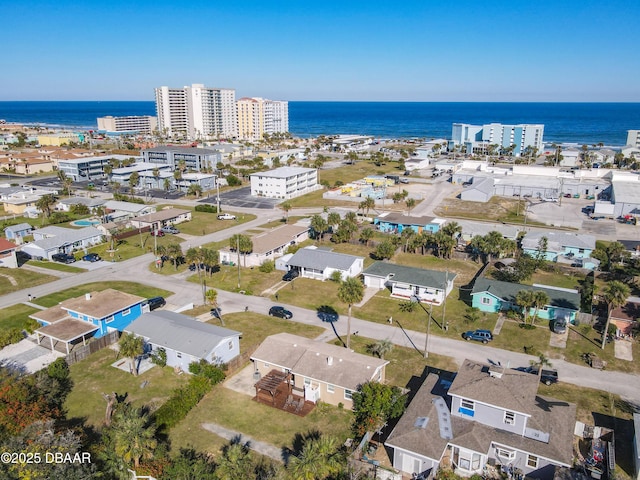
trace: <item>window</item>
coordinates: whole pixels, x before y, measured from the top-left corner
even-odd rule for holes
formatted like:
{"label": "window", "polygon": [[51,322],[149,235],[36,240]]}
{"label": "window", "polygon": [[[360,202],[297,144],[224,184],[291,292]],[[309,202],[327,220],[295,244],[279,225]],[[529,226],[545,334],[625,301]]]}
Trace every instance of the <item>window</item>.
{"label": "window", "polygon": [[475,405],[473,401],[465,399],[461,399],[461,408],[467,409],[469,410],[473,410],[475,409]]}
{"label": "window", "polygon": [[504,423],[508,425],[514,425],[515,423],[515,413],[513,412],[505,411],[504,414]]}
{"label": "window", "polygon": [[304,384],[305,388],[307,386],[311,386],[311,379],[305,377],[304,380]]}
{"label": "window", "polygon": [[231,350],[233,349],[233,341],[229,341],[228,344],[228,349]]}
{"label": "window", "polygon": [[501,459],[506,459],[511,460],[515,458],[515,451],[508,450],[500,447],[496,447],[496,455]]}
{"label": "window", "polygon": [[125,310],[122,313],[123,316],[126,316],[130,314],[131,313],[131,309],[129,308]]}
{"label": "window", "polygon": [[348,400],[352,400],[352,396],[353,392],[351,390],[345,389],[344,394],[344,398]]}
{"label": "window", "polygon": [[538,457],[531,455],[527,455],[527,466],[533,468],[537,468],[538,466]]}
{"label": "window", "polygon": [[176,357],[181,359],[182,358],[182,354],[180,352],[176,352]]}
{"label": "window", "polygon": [[490,305],[491,303],[491,298],[487,297],[482,297],[481,302],[484,305]]}
{"label": "window", "polygon": [[335,386],[331,384],[327,384],[326,388],[328,393],[334,393],[335,391]]}
{"label": "window", "polygon": [[105,323],[109,323],[113,321],[114,320],[114,316],[112,315],[108,317],[107,317],[105,321]]}

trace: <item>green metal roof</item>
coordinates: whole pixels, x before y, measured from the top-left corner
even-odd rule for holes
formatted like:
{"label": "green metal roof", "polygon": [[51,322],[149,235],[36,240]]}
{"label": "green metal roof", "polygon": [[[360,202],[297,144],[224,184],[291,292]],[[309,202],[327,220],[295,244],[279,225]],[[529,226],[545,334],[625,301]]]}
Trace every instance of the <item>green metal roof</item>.
{"label": "green metal roof", "polygon": [[579,310],[580,304],[580,294],[576,292],[553,287],[534,286],[500,281],[480,277],[475,281],[471,295],[487,292],[501,299],[515,304],[517,293],[522,290],[543,291],[547,294],[550,300],[549,305],[568,309]]}

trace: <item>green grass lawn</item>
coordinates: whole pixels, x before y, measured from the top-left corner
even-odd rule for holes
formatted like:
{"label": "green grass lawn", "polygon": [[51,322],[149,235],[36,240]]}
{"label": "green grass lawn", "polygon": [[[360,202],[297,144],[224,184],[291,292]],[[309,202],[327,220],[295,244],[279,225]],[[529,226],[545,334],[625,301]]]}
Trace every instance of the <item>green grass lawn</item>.
{"label": "green grass lawn", "polygon": [[278,291],[279,301],[287,304],[291,304],[310,309],[315,310],[321,306],[332,306],[337,311],[342,314],[347,314],[347,305],[339,301],[337,296],[338,284],[331,281],[322,281],[299,277],[290,282]]}
{"label": "green grass lawn", "polygon": [[3,294],[7,294],[16,291],[35,286],[50,282],[59,279],[57,277],[32,271],[25,268],[9,269],[0,269],[0,291]]}
{"label": "green grass lawn", "polygon": [[[274,271],[270,273],[266,273],[260,272],[258,268],[240,268],[240,288],[238,288],[238,270],[237,266],[230,266],[220,265],[220,271],[206,277],[207,284],[225,290],[235,292],[244,291],[249,295],[253,295],[260,296],[263,291],[271,287],[281,280],[283,272],[279,271]],[[199,275],[195,274],[188,278],[189,281],[200,284]]]}
{"label": "green grass lawn", "polygon": [[[486,203],[482,203],[460,200],[456,198],[449,198],[444,200],[434,211],[435,214],[440,216],[458,218],[519,224],[523,224],[525,219],[524,212],[524,201],[520,199],[520,206],[518,209],[518,199],[494,196]],[[527,225],[545,225],[539,222],[532,221],[531,218],[527,218]]]}
{"label": "green grass lawn", "polygon": [[[284,332],[308,338],[314,338],[322,334],[326,329],[316,326],[312,326],[270,316],[252,312],[242,312],[226,314],[226,316],[223,311],[223,318],[226,328],[238,331],[242,333],[240,345],[242,354],[247,351],[252,351],[268,336],[279,333]],[[207,322],[213,325],[221,326],[220,320],[213,318]]]}
{"label": "green grass lawn", "polygon": [[228,212],[236,215],[236,220],[217,220],[217,214],[212,213],[192,211],[192,221],[182,223],[176,226],[180,232],[189,235],[200,236],[212,233],[240,224],[248,222],[256,218],[256,216],[251,214]]}
{"label": "green grass lawn", "polygon": [[578,272],[570,274],[566,274],[559,272],[554,272],[538,271],[528,280],[521,283],[530,285],[537,284],[553,286],[562,288],[577,289],[580,287],[580,282],[586,277]]}
{"label": "green grass lawn", "polygon": [[101,291],[110,288],[146,298],[157,296],[170,296],[173,292],[133,282],[119,281],[111,281],[107,282],[99,282],[86,284],[74,287],[38,298],[32,302],[45,307],[51,307],[56,305],[65,299],[77,297],[81,296],[88,292],[95,291]]}
{"label": "green grass lawn", "polygon": [[18,328],[22,329],[26,320],[28,320],[28,315],[35,313],[38,309],[22,304],[17,304],[0,310],[0,332],[11,330],[13,328]]}
{"label": "green grass lawn", "polygon": [[[535,354],[535,352],[542,352],[550,357],[554,355],[553,349],[549,345],[551,332],[548,326],[548,322],[539,320],[536,322],[538,326],[534,329],[525,329],[521,327],[522,324],[516,321],[506,320],[501,329],[500,334],[495,336],[491,346],[521,353]],[[517,365],[513,367],[524,366],[529,365]]]}
{"label": "green grass lawn", "polygon": [[284,217],[274,220],[259,226],[262,228],[273,228],[281,226],[287,224],[294,224],[301,219],[308,218],[307,216],[298,216],[290,215],[286,223]]}
{"label": "green grass lawn", "polygon": [[[86,359],[71,366],[70,371],[74,386],[65,403],[65,407],[68,411],[67,418],[83,418],[87,424],[94,426],[102,425],[104,418],[106,402],[102,394],[116,393],[120,396],[126,395],[126,401],[138,407],[145,405],[156,408],[166,401],[170,396],[173,389],[182,385],[188,381],[190,375],[178,375],[169,367],[161,368],[156,366],[137,377],[110,365],[117,360],[116,352],[109,348],[105,348]],[[141,389],[141,383],[148,382],[145,387]],[[120,361],[128,361],[120,357]]]}
{"label": "green grass lawn", "polygon": [[[450,371],[457,371],[457,365],[453,359],[449,357],[429,353],[428,358],[424,359],[423,345],[418,346],[418,350],[410,348],[394,345],[393,349],[384,358],[390,362],[386,367],[386,383],[403,388],[408,386],[411,380],[416,378],[420,378],[426,367],[440,369]],[[351,336],[351,348],[355,351],[362,354],[370,355],[367,350],[367,345],[377,342],[375,340],[360,336]],[[341,342],[337,339],[333,344],[341,346]]]}
{"label": "green grass lawn", "polygon": [[296,433],[304,434],[311,431],[318,431],[325,435],[336,436],[340,445],[349,435],[352,411],[324,404],[317,406],[310,414],[303,418],[253,401],[250,397],[218,385],[208,393],[183,421],[170,431],[169,437],[174,451],[190,446],[197,450],[217,454],[222,446],[229,442],[203,429],[200,424],[209,422],[219,424],[227,428],[239,431],[256,439],[280,447],[291,448]]}
{"label": "green grass lawn", "polygon": [[44,268],[56,271],[68,272],[73,273],[81,273],[87,270],[67,264],[60,263],[52,261],[44,261],[30,260],[26,263],[32,266]]}

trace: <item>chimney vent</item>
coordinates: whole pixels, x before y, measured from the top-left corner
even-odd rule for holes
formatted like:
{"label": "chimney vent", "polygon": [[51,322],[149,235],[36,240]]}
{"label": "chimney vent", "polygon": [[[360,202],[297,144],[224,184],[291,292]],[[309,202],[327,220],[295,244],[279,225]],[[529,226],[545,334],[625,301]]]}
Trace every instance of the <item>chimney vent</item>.
{"label": "chimney vent", "polygon": [[91,299],[91,293],[85,293],[85,300],[88,301]]}
{"label": "chimney vent", "polygon": [[331,356],[330,355],[327,359],[327,363],[329,366],[333,365],[333,357]]}

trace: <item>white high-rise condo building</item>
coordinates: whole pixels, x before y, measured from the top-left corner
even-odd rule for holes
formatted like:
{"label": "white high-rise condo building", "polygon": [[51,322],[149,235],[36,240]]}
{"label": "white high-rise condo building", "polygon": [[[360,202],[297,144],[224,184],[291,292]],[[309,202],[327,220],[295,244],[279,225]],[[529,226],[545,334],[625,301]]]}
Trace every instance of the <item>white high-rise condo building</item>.
{"label": "white high-rise condo building", "polygon": [[498,145],[498,151],[513,148],[512,155],[517,156],[524,154],[527,147],[535,148],[541,152],[543,145],[543,139],[544,125],[536,124],[503,125],[498,123],[485,124],[481,126],[459,123],[454,123],[452,129],[452,136],[450,147],[462,145],[466,148],[466,153],[487,154],[491,145]]}
{"label": "white high-rise condo building", "polygon": [[262,139],[264,134],[283,133],[288,131],[288,102],[270,100],[257,97],[254,98],[244,97],[237,101],[238,134],[240,139]]}
{"label": "white high-rise condo building", "polygon": [[155,89],[156,101],[156,108],[158,116],[158,125],[160,132],[169,136],[184,136],[189,139],[200,139],[229,138],[237,136],[237,124],[235,98],[235,89],[209,88],[200,83],[181,88],[171,88],[164,86]]}
{"label": "white high-rise condo building", "polygon": [[628,130],[628,133],[626,145],[630,145],[637,148],[640,148],[640,130]]}
{"label": "white high-rise condo building", "polygon": [[251,195],[255,196],[280,199],[287,199],[296,197],[316,190],[322,188],[318,183],[317,176],[317,169],[298,167],[282,167],[269,171],[255,173],[250,175],[251,187]]}
{"label": "white high-rise condo building", "polygon": [[157,129],[157,117],[153,116],[122,116],[120,117],[106,116],[97,118],[98,130],[108,132],[106,133],[129,132],[133,132],[137,133],[150,134]]}

